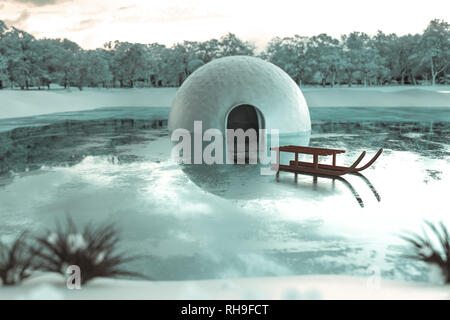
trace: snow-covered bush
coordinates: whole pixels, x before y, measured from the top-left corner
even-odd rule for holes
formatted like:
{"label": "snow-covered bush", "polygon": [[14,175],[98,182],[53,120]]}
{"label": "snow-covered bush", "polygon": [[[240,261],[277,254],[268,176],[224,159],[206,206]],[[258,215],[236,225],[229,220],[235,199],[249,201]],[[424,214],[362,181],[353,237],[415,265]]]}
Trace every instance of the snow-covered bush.
{"label": "snow-covered bush", "polygon": [[0,280],[2,285],[15,285],[19,283],[30,276],[33,268],[33,255],[30,251],[30,248],[25,238],[26,238],[25,234],[22,234],[9,244],[0,241]]}
{"label": "snow-covered bush", "polygon": [[445,225],[441,222],[437,225],[434,224],[428,221],[424,221],[433,234],[436,241],[433,242],[424,230],[422,235],[414,233],[411,233],[407,236],[403,236],[401,237],[412,245],[414,250],[414,254],[407,256],[424,262],[434,269],[438,268],[445,283],[450,283],[450,245],[449,232]]}
{"label": "snow-covered bush", "polygon": [[86,283],[94,278],[99,277],[134,276],[142,277],[141,275],[119,268],[124,263],[136,259],[133,257],[126,257],[124,253],[117,252],[117,247],[119,240],[118,232],[113,224],[106,224],[98,226],[87,225],[80,231],[69,217],[65,227],[58,224],[55,231],[48,230],[45,236],[37,237],[38,247],[33,250],[37,258],[37,268],[40,270],[60,273],[66,275],[67,267],[71,265],[77,265],[81,271],[81,284]]}

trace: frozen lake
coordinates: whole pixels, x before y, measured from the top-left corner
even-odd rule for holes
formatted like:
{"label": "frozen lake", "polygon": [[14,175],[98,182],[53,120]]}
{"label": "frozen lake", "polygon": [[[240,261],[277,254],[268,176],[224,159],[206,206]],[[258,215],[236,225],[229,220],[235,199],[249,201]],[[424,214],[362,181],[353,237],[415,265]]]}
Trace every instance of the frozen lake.
{"label": "frozen lake", "polygon": [[[426,265],[405,258],[405,243],[397,236],[404,231],[419,231],[424,219],[435,221],[443,220],[450,227],[448,192],[450,188],[450,113],[448,108],[343,108],[311,108],[312,126],[311,145],[348,150],[337,159],[341,163],[349,164],[365,149],[370,157],[382,146],[385,151],[373,166],[363,172],[368,181],[355,176],[346,177],[351,186],[321,178],[315,184],[312,177],[300,176],[295,183],[293,174],[281,173],[279,181],[273,176],[260,176],[256,166],[230,166],[184,169],[170,160],[171,148],[166,123],[168,108],[118,107],[68,113],[0,120],[0,195],[0,236],[6,241],[23,230],[40,232],[68,214],[78,223],[116,221],[122,232],[124,249],[144,257],[126,266],[131,270],[143,273],[157,280],[211,279],[215,278],[317,274],[340,274],[366,276],[376,274],[389,279],[428,281]],[[350,188],[358,193],[364,204],[363,209]]]}

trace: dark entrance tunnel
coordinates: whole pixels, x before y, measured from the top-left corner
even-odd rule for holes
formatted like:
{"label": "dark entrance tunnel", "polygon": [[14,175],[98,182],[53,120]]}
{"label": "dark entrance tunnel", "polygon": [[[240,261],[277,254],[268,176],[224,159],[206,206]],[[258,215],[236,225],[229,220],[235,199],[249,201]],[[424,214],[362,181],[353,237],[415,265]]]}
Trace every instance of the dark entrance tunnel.
{"label": "dark entrance tunnel", "polygon": [[[260,117],[258,117],[258,112],[256,108],[251,105],[244,104],[236,107],[232,109],[228,116],[227,121],[227,129],[238,130],[236,129],[241,129],[245,132],[249,129],[254,129],[256,132],[256,142],[258,145],[259,141]],[[245,144],[244,148],[238,146],[238,138],[233,138],[234,142],[230,141],[227,142],[227,150],[231,151],[232,144],[234,143],[234,148],[233,152],[234,162],[237,163],[238,156],[245,157],[245,163],[250,163],[250,153],[249,142],[250,140],[247,136],[245,139]],[[245,154],[238,155],[238,151],[244,149]]]}

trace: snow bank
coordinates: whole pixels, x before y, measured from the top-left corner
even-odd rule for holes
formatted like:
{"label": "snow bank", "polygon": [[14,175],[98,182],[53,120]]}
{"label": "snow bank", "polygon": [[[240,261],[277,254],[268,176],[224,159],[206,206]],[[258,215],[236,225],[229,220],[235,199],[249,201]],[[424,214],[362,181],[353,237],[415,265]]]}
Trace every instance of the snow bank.
{"label": "snow bank", "polygon": [[348,299],[450,299],[449,286],[440,286],[421,283],[407,283],[383,280],[379,281],[371,281],[374,279],[345,276],[317,275],[281,277],[249,278],[217,280],[183,281],[142,281],[103,279],[97,279],[78,290],[68,290],[62,277],[56,274],[45,274],[31,279],[19,286],[6,288],[0,286],[0,299],[239,299]]}
{"label": "snow bank", "polygon": [[[128,106],[150,106],[169,107],[174,99],[177,89],[173,88],[118,89],[94,89],[88,88],[81,91],[77,89],[65,90],[43,90],[39,91],[5,90],[0,90],[0,118],[8,118],[30,116],[58,112],[85,110],[103,107]],[[398,106],[403,107],[407,106],[414,107],[450,107],[450,86],[438,86],[434,87],[391,87],[351,88],[301,88],[309,107],[319,107],[352,106],[369,107],[376,106],[393,107]]]}
{"label": "snow bank", "polygon": [[309,107],[371,107],[375,106],[380,107],[450,107],[450,101],[449,86],[441,86],[437,87],[384,87],[362,88],[314,88],[302,89]]}
{"label": "snow bank", "polygon": [[144,89],[85,89],[81,91],[77,89],[63,90],[35,90],[31,91],[21,90],[0,90],[0,118],[8,118],[29,116],[59,112],[75,111],[93,109],[103,107],[131,106],[136,107],[144,106],[147,107],[153,107],[170,106],[177,89],[175,88],[148,88]]}

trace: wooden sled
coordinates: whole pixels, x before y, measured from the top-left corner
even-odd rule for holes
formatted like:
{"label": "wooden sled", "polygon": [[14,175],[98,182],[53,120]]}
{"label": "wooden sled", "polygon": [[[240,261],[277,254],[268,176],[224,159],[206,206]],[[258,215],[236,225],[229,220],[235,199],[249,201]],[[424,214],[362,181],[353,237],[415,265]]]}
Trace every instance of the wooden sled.
{"label": "wooden sled", "polygon": [[[357,167],[364,157],[366,153],[365,151],[361,153],[357,160],[349,167],[341,166],[336,166],[336,155],[345,152],[344,150],[293,146],[285,146],[277,148],[271,148],[271,150],[277,150],[277,162],[272,168],[277,171],[277,179],[280,171],[293,172],[297,179],[297,174],[301,174],[313,176],[316,182],[317,177],[331,178],[334,182],[335,179],[340,181],[349,188],[361,207],[364,207],[364,203],[359,195],[349,182],[342,177],[341,176],[348,174],[354,175],[360,177],[367,184],[378,201],[382,200],[376,190],[367,178],[359,172],[366,169],[372,165],[382,153],[383,149],[381,147],[373,158],[364,165],[360,167]],[[291,160],[288,165],[280,165],[280,152],[288,152],[295,153],[295,160]],[[298,161],[298,153],[303,154],[309,154],[313,155],[313,162],[308,162]],[[333,156],[332,165],[319,163],[318,156],[329,156]]]}
{"label": "wooden sled", "polygon": [[[271,148],[271,150],[277,150],[277,162],[274,167],[277,171],[277,175],[280,171],[284,171],[303,174],[326,176],[335,177],[344,175],[348,173],[352,173],[359,172],[368,168],[375,162],[382,152],[382,148],[378,151],[374,157],[363,166],[358,168],[357,167],[367,153],[363,151],[356,161],[350,167],[340,166],[336,165],[336,154],[345,153],[345,150],[319,148],[295,146],[283,146],[276,148]],[[280,164],[280,152],[289,152],[295,154],[295,160],[291,160],[288,165],[284,165]],[[298,161],[298,153],[303,154],[309,154],[313,155],[313,162]],[[319,163],[318,156],[329,156],[333,157],[332,165]]]}

